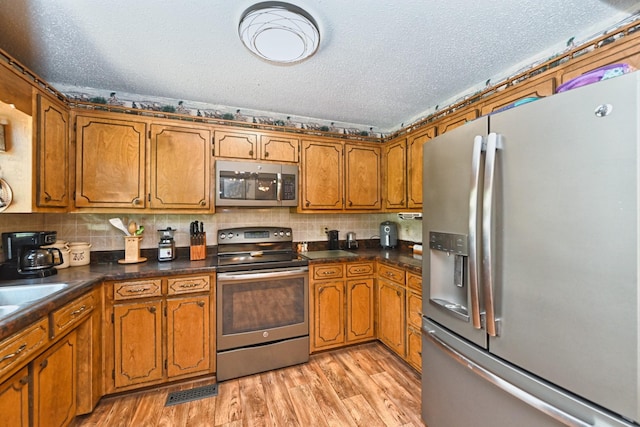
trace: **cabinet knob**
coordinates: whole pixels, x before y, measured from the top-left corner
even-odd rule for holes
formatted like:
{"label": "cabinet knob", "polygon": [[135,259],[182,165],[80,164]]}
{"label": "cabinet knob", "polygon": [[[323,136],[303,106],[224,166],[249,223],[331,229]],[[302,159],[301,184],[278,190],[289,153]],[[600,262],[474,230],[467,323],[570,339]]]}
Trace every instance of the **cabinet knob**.
{"label": "cabinet knob", "polygon": [[265,158],[268,158],[269,157],[269,153],[267,152],[265,152]]}
{"label": "cabinet knob", "polygon": [[149,307],[148,310],[152,313],[156,313],[156,307]]}
{"label": "cabinet knob", "polygon": [[136,206],[137,206],[141,204],[141,200],[139,198],[135,198],[133,201],[133,205]]}
{"label": "cabinet knob", "polygon": [[253,156],[254,153],[253,150],[250,150],[249,153],[250,156]]}
{"label": "cabinet knob", "polygon": [[202,301],[198,301],[198,303],[197,303],[199,307],[204,307],[205,305],[206,304]]}

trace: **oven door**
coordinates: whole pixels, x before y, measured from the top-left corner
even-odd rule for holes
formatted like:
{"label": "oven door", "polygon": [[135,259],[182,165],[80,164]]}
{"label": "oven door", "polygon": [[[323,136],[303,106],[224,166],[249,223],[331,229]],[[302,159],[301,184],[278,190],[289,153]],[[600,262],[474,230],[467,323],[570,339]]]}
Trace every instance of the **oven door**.
{"label": "oven door", "polygon": [[277,269],[222,273],[217,273],[217,350],[226,350],[261,344],[309,335],[308,313],[308,267],[295,268]]}

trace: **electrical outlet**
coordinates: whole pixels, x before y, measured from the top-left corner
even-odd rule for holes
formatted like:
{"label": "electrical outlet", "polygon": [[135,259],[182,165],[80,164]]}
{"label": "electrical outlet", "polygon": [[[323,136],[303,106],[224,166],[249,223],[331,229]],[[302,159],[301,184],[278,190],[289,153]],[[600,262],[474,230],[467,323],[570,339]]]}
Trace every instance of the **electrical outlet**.
{"label": "electrical outlet", "polygon": [[321,233],[322,233],[326,234],[328,231],[328,227],[321,227]]}

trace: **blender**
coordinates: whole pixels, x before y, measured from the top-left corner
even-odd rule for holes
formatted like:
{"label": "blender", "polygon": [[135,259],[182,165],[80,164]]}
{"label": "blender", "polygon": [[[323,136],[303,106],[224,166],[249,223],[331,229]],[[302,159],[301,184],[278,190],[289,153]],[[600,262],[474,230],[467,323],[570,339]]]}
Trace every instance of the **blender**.
{"label": "blender", "polygon": [[176,230],[169,227],[165,228],[167,229],[162,229],[158,230],[160,236],[160,240],[158,246],[158,261],[170,261],[176,258],[176,251],[174,237],[174,233]]}

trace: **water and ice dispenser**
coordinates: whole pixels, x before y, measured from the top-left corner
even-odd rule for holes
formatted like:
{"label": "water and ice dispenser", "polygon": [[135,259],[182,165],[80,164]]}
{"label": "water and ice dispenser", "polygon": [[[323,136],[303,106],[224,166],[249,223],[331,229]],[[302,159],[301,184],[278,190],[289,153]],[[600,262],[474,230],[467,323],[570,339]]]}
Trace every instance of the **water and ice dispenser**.
{"label": "water and ice dispenser", "polygon": [[430,278],[430,302],[447,310],[451,314],[465,321],[469,321],[468,300],[468,236],[460,234],[429,232]]}

